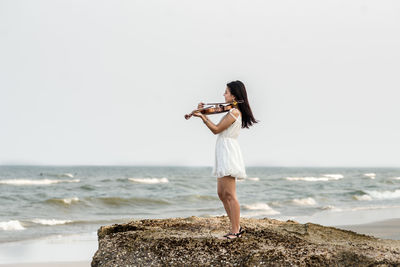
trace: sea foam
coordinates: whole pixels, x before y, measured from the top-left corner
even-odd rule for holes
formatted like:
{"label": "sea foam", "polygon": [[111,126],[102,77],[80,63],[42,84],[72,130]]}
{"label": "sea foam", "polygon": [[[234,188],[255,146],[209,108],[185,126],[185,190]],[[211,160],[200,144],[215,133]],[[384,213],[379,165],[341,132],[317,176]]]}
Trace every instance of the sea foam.
{"label": "sea foam", "polygon": [[345,177],[341,174],[326,174],[322,176],[330,178],[336,179],[335,180],[344,178]]}
{"label": "sea foam", "polygon": [[271,215],[280,214],[280,212],[273,209],[267,204],[265,203],[252,203],[254,204],[243,205],[243,208],[247,210],[257,210],[262,211],[262,212],[249,214],[247,214],[251,216],[266,215]]}
{"label": "sea foam", "polygon": [[60,177],[66,177],[73,178],[74,176],[73,174],[69,173],[57,173],[59,174],[55,173],[57,174],[51,173],[40,173],[40,176],[45,176]]}
{"label": "sea foam", "polygon": [[375,173],[365,173],[364,176],[369,177],[371,179],[375,179],[376,175]]}
{"label": "sea foam", "polygon": [[23,230],[27,228],[23,227],[19,220],[10,220],[10,221],[6,221],[0,222],[0,229],[3,230],[7,231],[12,230]]}
{"label": "sea foam", "polygon": [[62,176],[72,178],[75,176],[73,174],[69,173],[68,173],[61,174],[61,177],[64,177]]}
{"label": "sea foam", "polygon": [[81,181],[78,179],[65,180],[47,179],[42,179],[38,180],[34,179],[9,179],[7,180],[0,180],[0,184],[15,185],[47,185],[61,183],[76,183]]}
{"label": "sea foam", "polygon": [[128,180],[134,182],[139,183],[150,184],[167,183],[170,181],[166,178],[164,177],[162,178],[128,178]]}
{"label": "sea foam", "polygon": [[293,199],[292,202],[297,205],[304,206],[316,205],[317,204],[315,200],[313,198],[309,197],[308,198],[298,199]]}
{"label": "sea foam", "polygon": [[79,200],[79,198],[78,197],[75,197],[71,198],[65,198],[61,200],[66,204],[72,204],[74,202],[78,202]]}
{"label": "sea foam", "polygon": [[393,199],[400,198],[400,189],[398,189],[394,191],[365,191],[366,193],[374,199]]}
{"label": "sea foam", "polygon": [[248,179],[246,180],[255,181],[259,181],[260,180],[259,177],[249,177],[245,179]]}
{"label": "sea foam", "polygon": [[375,191],[369,191],[365,190],[365,193],[367,194],[361,195],[354,195],[353,198],[357,200],[365,201],[369,201],[375,199],[380,200],[391,199],[395,199],[400,198],[400,189],[398,189],[394,191],[379,191],[373,190]]}
{"label": "sea foam", "polygon": [[362,195],[355,195],[352,197],[356,200],[364,201],[368,201],[372,200],[372,197],[370,195],[366,194]]}
{"label": "sea foam", "polygon": [[70,205],[74,203],[78,202],[81,200],[77,197],[73,197],[71,198],[63,198],[59,199],[57,198],[47,199],[46,202],[50,203],[66,205]]}
{"label": "sea foam", "polygon": [[336,175],[328,174],[326,175],[322,175],[325,177],[286,177],[286,180],[293,181],[305,181],[310,182],[323,181],[338,180],[343,178],[343,175],[335,174]]}
{"label": "sea foam", "polygon": [[32,222],[37,224],[48,225],[60,225],[70,223],[74,221],[70,220],[64,220],[48,219],[33,219]]}
{"label": "sea foam", "polygon": [[246,180],[253,181],[257,181],[261,180],[257,177],[249,177],[245,178],[237,178],[238,183],[239,182],[242,182]]}
{"label": "sea foam", "polygon": [[74,197],[70,198],[58,199],[61,201],[65,204],[69,205],[75,202],[78,202],[79,200],[79,198],[77,197]]}

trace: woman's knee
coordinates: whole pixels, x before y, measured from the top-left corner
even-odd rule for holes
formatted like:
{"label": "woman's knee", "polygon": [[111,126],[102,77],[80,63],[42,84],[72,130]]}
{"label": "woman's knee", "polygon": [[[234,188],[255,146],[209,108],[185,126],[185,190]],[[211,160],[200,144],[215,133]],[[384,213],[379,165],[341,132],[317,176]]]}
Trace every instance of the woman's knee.
{"label": "woman's knee", "polygon": [[233,194],[227,190],[222,190],[224,191],[218,192],[218,193],[220,200],[229,202],[230,201],[235,200],[235,198],[234,194]]}
{"label": "woman's knee", "polygon": [[226,201],[234,201],[236,199],[235,195],[231,192],[230,191],[226,191],[225,193],[225,197],[224,195]]}
{"label": "woman's knee", "polygon": [[230,183],[232,178],[233,177],[227,176],[220,178],[221,179],[218,184],[218,191],[217,189],[218,195],[221,201],[228,201],[236,199],[234,187],[233,189]]}

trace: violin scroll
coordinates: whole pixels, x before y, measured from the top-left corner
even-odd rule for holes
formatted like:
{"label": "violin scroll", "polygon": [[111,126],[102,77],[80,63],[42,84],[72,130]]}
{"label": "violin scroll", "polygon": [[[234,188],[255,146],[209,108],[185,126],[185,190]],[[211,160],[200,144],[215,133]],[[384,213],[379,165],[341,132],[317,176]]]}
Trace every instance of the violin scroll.
{"label": "violin scroll", "polygon": [[194,113],[198,112],[204,108],[204,103],[202,102],[201,101],[198,105],[198,109],[193,111],[189,114],[187,114],[185,115],[185,119],[188,120]]}

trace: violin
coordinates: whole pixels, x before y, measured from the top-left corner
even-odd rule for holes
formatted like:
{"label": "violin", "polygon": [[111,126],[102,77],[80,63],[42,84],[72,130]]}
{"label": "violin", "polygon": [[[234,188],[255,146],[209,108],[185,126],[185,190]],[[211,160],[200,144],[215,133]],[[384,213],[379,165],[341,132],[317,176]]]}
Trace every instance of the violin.
{"label": "violin", "polygon": [[187,121],[194,113],[199,112],[205,115],[212,114],[216,114],[226,112],[233,108],[237,106],[238,103],[243,103],[244,101],[242,100],[238,100],[240,101],[236,101],[224,103],[207,103],[203,105],[211,105],[208,107],[204,107],[200,109],[193,110],[190,114],[187,114],[184,116]]}

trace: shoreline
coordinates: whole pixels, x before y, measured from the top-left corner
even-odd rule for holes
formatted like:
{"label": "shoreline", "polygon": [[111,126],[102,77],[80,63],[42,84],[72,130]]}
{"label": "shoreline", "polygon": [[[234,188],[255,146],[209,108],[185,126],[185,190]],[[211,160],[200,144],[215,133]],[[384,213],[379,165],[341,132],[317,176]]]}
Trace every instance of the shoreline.
{"label": "shoreline", "polygon": [[0,264],[1,267],[55,267],[53,266],[62,267],[90,267],[91,263],[91,261],[72,261],[70,262],[44,262],[26,263],[22,263],[4,264]]}
{"label": "shoreline", "polygon": [[385,239],[396,240],[400,240],[400,217],[395,219],[391,219],[373,222],[364,224],[346,225],[337,225],[332,227],[340,229],[353,231],[362,234],[371,235],[378,238]]}
{"label": "shoreline", "polygon": [[62,264],[67,264],[66,266],[76,266],[68,264],[75,263],[79,264],[84,263],[89,263],[89,265],[75,265],[78,266],[90,266],[90,263],[94,254],[98,248],[97,232],[90,232],[92,233],[87,233],[67,235],[59,235],[49,236],[37,239],[31,239],[22,241],[8,242],[0,243],[0,267],[11,266],[45,266],[47,265],[34,265],[37,264],[51,264],[47,266],[53,266],[55,262]]}
{"label": "shoreline", "polygon": [[[63,236],[53,236],[39,239],[11,242],[0,243],[0,267],[23,267],[54,266],[55,262],[59,266],[71,267],[74,266],[90,266],[93,257],[98,248],[98,240],[97,233],[92,233]],[[400,218],[384,220],[370,223],[349,225],[332,225],[331,227],[344,230],[349,230],[358,233],[376,237],[382,239],[400,240]]]}

